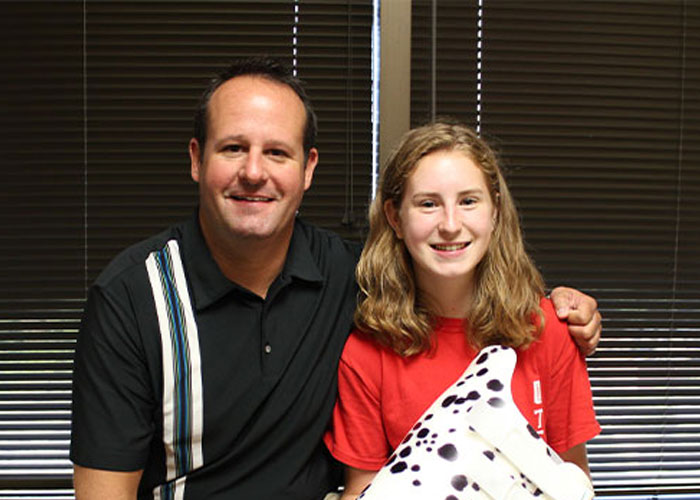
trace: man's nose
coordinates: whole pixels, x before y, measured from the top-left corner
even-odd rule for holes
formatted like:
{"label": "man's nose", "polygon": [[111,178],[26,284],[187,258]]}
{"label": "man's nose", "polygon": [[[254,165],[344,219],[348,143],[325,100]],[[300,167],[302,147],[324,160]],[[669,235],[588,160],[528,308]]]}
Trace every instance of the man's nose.
{"label": "man's nose", "polygon": [[264,163],[264,159],[262,153],[253,149],[251,149],[248,153],[240,170],[239,175],[243,181],[252,185],[257,185],[263,183],[267,180],[267,172]]}

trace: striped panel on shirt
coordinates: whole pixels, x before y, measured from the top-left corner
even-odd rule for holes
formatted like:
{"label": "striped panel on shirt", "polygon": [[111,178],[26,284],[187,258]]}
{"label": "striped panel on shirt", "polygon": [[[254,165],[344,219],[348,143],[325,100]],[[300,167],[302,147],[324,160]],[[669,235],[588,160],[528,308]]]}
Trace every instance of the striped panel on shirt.
{"label": "striped panel on shirt", "polygon": [[154,498],[181,500],[184,496],[186,475],[203,464],[202,444],[203,426],[203,401],[200,354],[197,327],[186,281],[178,244],[176,240],[169,240],[163,249],[151,253],[146,261],[146,265],[155,303],[161,337],[163,376],[163,439],[166,455],[166,483],[154,489]]}

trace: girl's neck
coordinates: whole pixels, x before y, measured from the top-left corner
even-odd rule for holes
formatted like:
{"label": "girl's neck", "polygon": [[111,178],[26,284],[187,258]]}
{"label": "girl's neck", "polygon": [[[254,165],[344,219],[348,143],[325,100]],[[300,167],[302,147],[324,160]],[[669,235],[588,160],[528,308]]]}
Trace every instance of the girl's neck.
{"label": "girl's neck", "polygon": [[471,281],[465,284],[464,280],[456,280],[445,283],[433,283],[429,286],[419,287],[419,291],[421,299],[432,313],[438,316],[450,318],[457,318],[464,319],[468,317],[471,306],[473,294],[473,285]]}

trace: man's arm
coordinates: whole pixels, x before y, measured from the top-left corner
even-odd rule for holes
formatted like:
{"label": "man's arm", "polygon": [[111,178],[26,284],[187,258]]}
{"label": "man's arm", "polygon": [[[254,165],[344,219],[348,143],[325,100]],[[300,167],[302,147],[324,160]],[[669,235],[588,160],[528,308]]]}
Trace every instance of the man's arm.
{"label": "man's arm", "polygon": [[138,487],[143,470],[127,472],[108,471],[89,468],[74,465],[74,471],[73,480],[76,496],[76,500],[135,500],[137,496]]}
{"label": "man's arm", "polygon": [[602,318],[597,308],[597,303],[595,299],[575,289],[564,287],[557,287],[552,291],[550,296],[555,308],[558,318],[567,320],[569,332],[584,355],[592,355],[595,351],[600,340],[602,328]]}
{"label": "man's arm", "polygon": [[[131,298],[125,294],[95,286],[90,289],[76,348],[73,377],[71,443],[70,458],[74,464],[74,487],[80,500],[136,500],[142,470],[146,461],[154,427],[152,415],[155,403],[149,383],[145,357],[140,346],[135,317],[131,309]],[[120,292],[127,287],[114,287]]]}

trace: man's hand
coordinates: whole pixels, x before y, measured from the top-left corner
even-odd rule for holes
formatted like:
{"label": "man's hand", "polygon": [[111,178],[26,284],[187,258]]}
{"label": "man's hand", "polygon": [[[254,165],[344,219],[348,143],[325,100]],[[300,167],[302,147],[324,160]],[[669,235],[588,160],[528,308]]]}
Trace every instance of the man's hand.
{"label": "man's hand", "polygon": [[594,353],[599,343],[602,329],[602,319],[597,307],[597,303],[595,299],[575,289],[564,287],[558,287],[551,291],[550,296],[559,318],[568,322],[569,332],[584,355],[588,356]]}

